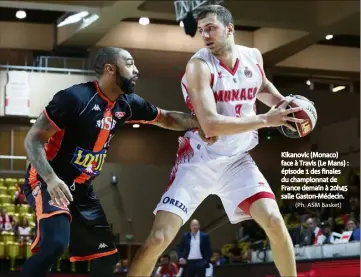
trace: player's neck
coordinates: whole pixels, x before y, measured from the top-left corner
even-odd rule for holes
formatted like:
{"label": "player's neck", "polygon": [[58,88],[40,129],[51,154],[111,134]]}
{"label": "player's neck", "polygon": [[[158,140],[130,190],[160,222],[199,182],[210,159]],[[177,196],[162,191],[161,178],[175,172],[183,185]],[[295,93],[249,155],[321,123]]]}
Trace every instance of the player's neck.
{"label": "player's neck", "polygon": [[104,80],[99,80],[99,86],[102,92],[109,100],[113,102],[117,100],[118,99],[120,94],[124,94],[123,93],[118,87],[114,87],[110,84],[103,81]]}
{"label": "player's neck", "polygon": [[236,52],[233,50],[235,49],[234,44],[228,44],[224,49],[217,57],[220,61],[222,63],[230,68],[233,68],[234,63],[235,64],[237,57]]}

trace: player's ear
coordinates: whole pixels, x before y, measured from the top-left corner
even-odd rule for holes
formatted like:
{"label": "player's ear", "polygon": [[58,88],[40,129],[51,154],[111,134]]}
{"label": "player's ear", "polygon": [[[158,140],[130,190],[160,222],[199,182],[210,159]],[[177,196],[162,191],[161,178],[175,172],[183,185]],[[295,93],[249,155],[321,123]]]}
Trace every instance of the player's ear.
{"label": "player's ear", "polygon": [[115,70],[114,70],[112,65],[110,64],[105,64],[104,72],[109,73],[107,74],[113,75],[115,74]]}
{"label": "player's ear", "polygon": [[230,24],[227,25],[228,34],[233,34],[234,30],[234,25],[230,23]]}

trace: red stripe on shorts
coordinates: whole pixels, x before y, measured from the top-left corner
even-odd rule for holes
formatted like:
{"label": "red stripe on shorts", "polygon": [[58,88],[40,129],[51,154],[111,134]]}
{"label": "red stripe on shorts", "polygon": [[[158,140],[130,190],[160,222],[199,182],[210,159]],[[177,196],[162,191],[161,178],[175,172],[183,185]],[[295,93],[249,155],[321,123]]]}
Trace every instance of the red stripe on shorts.
{"label": "red stripe on shorts", "polygon": [[239,204],[238,207],[244,211],[247,215],[250,215],[250,208],[253,203],[258,200],[264,198],[274,199],[275,201],[275,196],[273,193],[265,192],[259,192],[246,199]]}

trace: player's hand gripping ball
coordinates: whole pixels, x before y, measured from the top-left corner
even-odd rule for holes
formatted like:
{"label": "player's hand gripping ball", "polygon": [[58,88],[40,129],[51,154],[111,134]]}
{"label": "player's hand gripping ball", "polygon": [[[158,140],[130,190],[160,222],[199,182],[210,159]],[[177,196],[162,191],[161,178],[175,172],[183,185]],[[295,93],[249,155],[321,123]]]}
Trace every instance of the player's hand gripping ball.
{"label": "player's hand gripping ball", "polygon": [[[293,99],[287,108],[291,108],[302,107],[304,110],[288,115],[295,118],[303,119],[307,120],[303,123],[299,123],[287,122],[297,130],[295,132],[291,130],[285,126],[281,126],[277,127],[281,134],[287,137],[292,138],[297,138],[304,137],[311,133],[316,126],[317,118],[317,112],[313,102],[309,100],[305,97],[297,95],[290,95],[285,98],[285,100]],[[281,105],[284,101],[284,100],[277,104],[277,106]]]}

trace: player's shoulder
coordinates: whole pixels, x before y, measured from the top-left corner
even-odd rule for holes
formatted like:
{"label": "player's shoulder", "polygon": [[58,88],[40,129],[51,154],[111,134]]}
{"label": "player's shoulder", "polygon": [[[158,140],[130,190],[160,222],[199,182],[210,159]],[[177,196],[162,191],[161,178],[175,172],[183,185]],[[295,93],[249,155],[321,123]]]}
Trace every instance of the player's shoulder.
{"label": "player's shoulder", "polygon": [[94,94],[97,90],[95,82],[84,82],[86,83],[82,83],[76,84],[71,86],[64,90],[68,93],[75,96],[80,97]]}
{"label": "player's shoulder", "polygon": [[247,55],[258,55],[256,54],[260,53],[259,49],[254,47],[249,47],[241,45],[236,45],[237,48],[239,52]]}
{"label": "player's shoulder", "polygon": [[65,97],[70,98],[75,101],[80,103],[85,101],[86,103],[89,99],[89,98],[93,97],[97,90],[95,82],[84,82],[86,83],[81,83],[73,85],[61,91],[60,93],[62,93]]}
{"label": "player's shoulder", "polygon": [[120,97],[118,101],[124,101],[124,100],[131,106],[138,104],[139,104],[145,101],[142,97],[135,93],[130,93],[132,94],[124,94]]}
{"label": "player's shoulder", "polygon": [[192,55],[188,62],[187,66],[188,68],[188,65],[193,64],[197,61],[202,61],[202,65],[204,65],[204,67],[207,63],[207,67],[208,67],[213,64],[213,61],[214,57],[211,53],[207,48],[202,48],[200,49]]}
{"label": "player's shoulder", "polygon": [[212,55],[210,51],[206,48],[202,48],[198,50],[197,50],[190,59],[199,58],[208,60],[211,59]]}
{"label": "player's shoulder", "polygon": [[242,46],[240,45],[236,45],[238,49],[238,53],[242,56],[245,56],[250,59],[254,62],[258,64],[263,64],[263,60],[262,55],[259,49],[258,48]]}
{"label": "player's shoulder", "polygon": [[123,99],[129,102],[141,100],[139,99],[143,99],[140,96],[135,93],[131,93],[129,94],[125,94],[121,95],[120,99],[119,97],[120,100]]}

